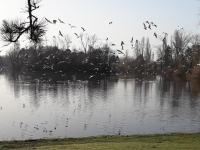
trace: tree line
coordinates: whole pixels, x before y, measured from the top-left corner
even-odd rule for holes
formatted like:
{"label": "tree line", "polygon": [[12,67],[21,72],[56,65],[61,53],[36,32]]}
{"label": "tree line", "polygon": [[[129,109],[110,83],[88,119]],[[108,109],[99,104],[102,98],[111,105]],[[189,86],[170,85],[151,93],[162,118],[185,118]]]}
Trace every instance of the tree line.
{"label": "tree line", "polygon": [[[11,67],[15,70],[50,71],[65,71],[63,72],[74,71],[92,72],[109,73],[131,72],[152,73],[161,73],[181,75],[192,70],[199,62],[200,58],[200,35],[193,35],[182,28],[174,31],[174,34],[169,38],[166,32],[164,37],[155,35],[162,43],[162,44],[155,46],[157,52],[153,52],[150,43],[149,38],[143,38],[140,40],[136,40],[135,45],[132,44],[132,49],[134,52],[134,56],[129,56],[127,51],[114,49],[112,43],[108,43],[101,45],[97,45],[98,39],[96,35],[89,36],[83,33],[79,35],[80,42],[82,46],[82,49],[70,48],[71,38],[67,35],[62,38],[53,38],[54,45],[48,45],[44,46],[43,41],[44,34],[45,36],[47,23],[45,20],[40,20],[32,13],[39,8],[39,4],[42,0],[28,0],[24,11],[28,14],[27,20],[15,19],[17,20],[3,20],[0,30],[1,39],[6,43],[5,47],[13,42],[13,47],[11,47],[7,55],[0,57],[0,66]],[[25,33],[32,44],[25,48],[20,48],[19,38]]]}

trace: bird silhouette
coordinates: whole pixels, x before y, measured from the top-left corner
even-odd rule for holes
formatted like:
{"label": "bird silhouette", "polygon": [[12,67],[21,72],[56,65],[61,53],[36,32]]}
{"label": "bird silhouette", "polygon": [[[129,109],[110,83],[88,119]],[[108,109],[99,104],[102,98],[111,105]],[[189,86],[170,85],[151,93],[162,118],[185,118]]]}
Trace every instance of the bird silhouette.
{"label": "bird silhouette", "polygon": [[147,29],[146,25],[144,24],[146,23],[143,23],[145,31]]}
{"label": "bird silhouette", "polygon": [[116,50],[120,53],[118,54],[124,54],[121,50]]}
{"label": "bird silhouette", "polygon": [[88,78],[90,79],[96,75],[92,75]]}
{"label": "bird silhouette", "polygon": [[57,20],[53,20],[53,23],[56,24]]}
{"label": "bird silhouette", "polygon": [[80,36],[79,37],[77,33],[73,33],[77,36],[78,39]]}
{"label": "bird silhouette", "polygon": [[157,28],[157,25],[153,24],[152,25]]}
{"label": "bird silhouette", "polygon": [[164,37],[162,41],[165,42],[166,41],[166,37]]}
{"label": "bird silhouette", "polygon": [[85,29],[82,27],[81,27],[84,33]]}
{"label": "bird silhouette", "polygon": [[113,23],[114,22],[109,22],[109,25]]}
{"label": "bird silhouette", "polygon": [[154,34],[154,35],[157,39],[157,34],[155,33]]}
{"label": "bird silhouette", "polygon": [[45,19],[46,21],[52,24],[52,22],[46,18]]}
{"label": "bird silhouette", "polygon": [[166,38],[168,35],[168,33],[163,32],[164,35],[165,33],[165,35],[162,41],[166,44]]}
{"label": "bird silhouette", "polygon": [[134,48],[132,43],[131,46],[132,50]]}
{"label": "bird silhouette", "polygon": [[151,25],[149,24],[148,28],[151,30]]}
{"label": "bird silhouette", "polygon": [[125,44],[122,40],[121,42],[122,49],[123,51],[123,45]]}
{"label": "bird silhouette", "polygon": [[44,58],[49,59],[51,55],[50,55]]}
{"label": "bird silhouette", "polygon": [[108,41],[108,38],[106,38],[106,41]]}
{"label": "bird silhouette", "polygon": [[168,36],[168,33],[164,32],[162,33],[165,34],[165,37]]}
{"label": "bird silhouette", "polygon": [[133,43],[133,37],[132,37],[130,42]]}
{"label": "bird silhouette", "polygon": [[149,24],[149,22],[147,21],[145,22]]}
{"label": "bird silhouette", "polygon": [[62,31],[59,31],[59,35],[63,36],[61,32]]}
{"label": "bird silhouette", "polygon": [[75,26],[71,26],[71,28],[77,28]]}
{"label": "bird silhouette", "polygon": [[61,23],[65,24],[63,21],[58,18],[58,19],[60,22]]}
{"label": "bird silhouette", "polygon": [[122,40],[121,42],[121,46],[123,46],[125,44]]}

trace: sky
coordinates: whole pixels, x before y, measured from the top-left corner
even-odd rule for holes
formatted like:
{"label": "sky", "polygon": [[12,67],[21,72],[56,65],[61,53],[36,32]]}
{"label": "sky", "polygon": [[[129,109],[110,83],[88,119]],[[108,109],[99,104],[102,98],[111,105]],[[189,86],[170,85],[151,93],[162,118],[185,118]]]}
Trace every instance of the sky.
{"label": "sky", "polygon": [[[70,48],[76,47],[77,49],[81,47],[79,38],[78,40],[74,33],[80,34],[82,31],[81,27],[84,27],[88,35],[92,35],[96,34],[99,39],[97,44],[113,43],[117,45],[112,49],[121,49],[121,41],[125,42],[124,49],[128,51],[129,55],[133,55],[133,50],[130,43],[132,36],[135,44],[135,40],[141,40],[142,37],[149,38],[152,49],[156,54],[155,46],[162,44],[161,40],[154,37],[154,32],[159,36],[163,36],[162,33],[164,32],[168,33],[168,37],[172,36],[176,29],[182,28],[189,33],[196,34],[200,34],[200,27],[198,27],[200,20],[200,16],[198,15],[200,12],[200,1],[196,0],[97,0],[42,0],[40,3],[40,8],[33,13],[40,19],[58,20],[58,18],[65,22],[65,24],[58,23],[54,24],[48,24],[47,28],[48,30],[45,37],[46,41],[45,44],[52,45],[53,36],[59,37],[59,31],[61,31],[63,35],[69,35],[72,41]],[[26,18],[27,14],[21,12],[27,2],[26,0],[0,0],[0,25],[4,19]],[[144,30],[143,23],[147,21],[152,22],[157,25],[158,28],[152,27],[152,30]],[[2,50],[1,55],[6,53],[10,49],[9,46],[5,47],[1,47],[6,43],[0,41],[0,50]],[[28,45],[28,39],[20,45],[23,46]],[[70,28],[69,24],[76,26],[76,28]],[[109,21],[114,23],[109,25]],[[107,37],[109,41],[106,41]]]}

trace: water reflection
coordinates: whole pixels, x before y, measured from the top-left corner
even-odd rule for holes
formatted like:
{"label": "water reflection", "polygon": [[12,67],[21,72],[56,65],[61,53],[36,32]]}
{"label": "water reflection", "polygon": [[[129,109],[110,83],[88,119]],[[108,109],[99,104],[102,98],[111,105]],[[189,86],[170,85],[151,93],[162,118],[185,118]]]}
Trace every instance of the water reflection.
{"label": "water reflection", "polygon": [[199,96],[200,90],[200,86],[199,82],[195,81],[190,82],[179,78],[164,78],[160,76],[129,74],[114,76],[91,74],[76,74],[72,73],[64,76],[61,72],[56,74],[44,72],[36,73],[28,72],[11,74],[13,73],[8,73],[0,74],[0,105],[0,116],[2,120],[0,124],[0,140],[49,138],[66,137],[78,137],[104,135],[119,135],[140,134],[157,133],[180,132],[200,132],[200,120],[199,116],[200,110],[200,101]]}

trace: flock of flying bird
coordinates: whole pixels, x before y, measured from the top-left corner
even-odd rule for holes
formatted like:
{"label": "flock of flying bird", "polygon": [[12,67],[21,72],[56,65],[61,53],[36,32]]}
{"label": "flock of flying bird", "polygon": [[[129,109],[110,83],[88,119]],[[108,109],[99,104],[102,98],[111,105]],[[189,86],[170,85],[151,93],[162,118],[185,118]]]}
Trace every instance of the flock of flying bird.
{"label": "flock of flying bird", "polygon": [[[151,31],[152,27],[158,28],[157,27],[157,25],[152,22],[147,21],[143,23],[143,25],[145,30],[150,29]],[[65,22],[58,18],[58,20],[56,20],[50,21],[49,19],[45,18],[46,21],[51,24],[56,24],[58,22],[64,24],[65,24]],[[120,50],[117,49],[118,54],[123,54],[125,55],[123,51],[122,50],[124,50],[124,46],[125,44],[122,40],[121,43],[121,50]],[[134,48],[133,41],[133,36],[130,41],[132,49]],[[163,32],[165,35],[163,39],[163,43],[164,41],[165,43],[166,37],[168,34],[164,32]],[[76,28],[76,26],[69,24],[68,25],[72,28]],[[59,35],[63,37],[63,35],[61,31],[59,29]],[[74,33],[78,39],[79,37],[81,36],[76,33]],[[83,32],[86,31],[85,28],[81,27],[81,28]],[[157,38],[157,34],[154,32],[153,37],[154,35],[156,39]],[[112,22],[107,23],[110,25],[114,23]],[[111,46],[115,46],[114,42],[112,45],[111,43]],[[138,40],[137,40],[134,42],[138,43]],[[108,41],[108,38],[106,38],[106,41]],[[56,37],[54,36],[53,36],[54,38]]]}
{"label": "flock of flying bird", "polygon": [[[152,22],[149,23],[149,21],[145,21],[147,22],[143,23],[145,31],[146,30],[149,28],[151,30],[152,25],[153,26],[157,28],[157,25],[156,25]],[[154,35],[157,39],[157,35],[154,31]],[[148,26],[147,27],[147,25],[148,25]]]}
{"label": "flock of flying bird", "polygon": [[[65,22],[64,22],[58,18],[58,20],[53,20],[52,22],[46,18],[45,19],[46,21],[51,24],[56,24],[59,20],[60,23],[65,24]],[[76,26],[69,24],[68,25],[72,28],[76,28]],[[63,35],[59,29],[59,35],[63,37]],[[74,33],[77,37],[77,38],[81,37],[76,33]],[[85,30],[82,26],[81,28],[83,31],[84,33]]]}

